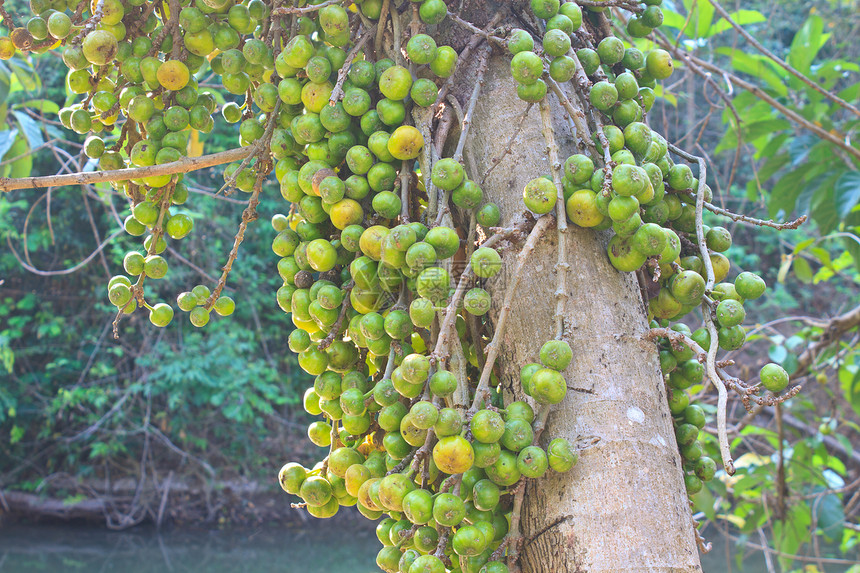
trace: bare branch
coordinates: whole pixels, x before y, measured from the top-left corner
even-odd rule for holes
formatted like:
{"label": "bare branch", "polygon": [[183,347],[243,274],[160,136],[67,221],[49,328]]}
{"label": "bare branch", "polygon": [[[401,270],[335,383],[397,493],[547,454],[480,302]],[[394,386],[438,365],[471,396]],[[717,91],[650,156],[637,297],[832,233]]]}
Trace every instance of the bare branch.
{"label": "bare branch", "polygon": [[510,281],[506,286],[505,295],[492,340],[487,348],[487,357],[475,394],[470,410],[473,414],[485,398],[493,368],[501,350],[504,329],[524,266],[541,237],[555,221],[555,217],[546,214],[538,219],[527,240],[517,257],[516,266]]}
{"label": "bare branch", "polygon": [[288,7],[282,6],[273,10],[271,14],[273,16],[281,16],[295,14],[300,15],[320,10],[325,7],[337,4],[342,4],[351,3],[351,0],[328,0],[319,4],[311,5],[304,7]]}
{"label": "bare branch", "polygon": [[488,67],[491,48],[485,47],[479,56],[479,63],[476,75],[474,88],[469,101],[467,109],[461,121],[461,131],[456,149],[453,158],[456,161],[461,162],[465,145],[469,132],[475,107],[479,97],[484,81],[484,76]]}
{"label": "bare branch", "polygon": [[566,250],[568,229],[566,209],[561,172],[561,162],[559,158],[559,148],[555,138],[550,106],[545,99],[540,102],[540,110],[542,122],[542,129],[546,144],[550,167],[557,194],[556,208],[558,249],[557,269],[556,308],[555,314],[556,328],[555,339],[561,339],[564,333],[564,312],[565,302],[568,298],[566,282],[569,266]]}
{"label": "bare branch", "polygon": [[32,189],[52,187],[67,185],[85,185],[95,183],[129,180],[171,174],[186,173],[246,158],[255,150],[252,146],[249,146],[198,157],[186,157],[174,162],[145,167],[91,172],[80,172],[64,175],[58,175],[38,177],[12,178],[0,178],[0,192],[8,192],[18,189]]}

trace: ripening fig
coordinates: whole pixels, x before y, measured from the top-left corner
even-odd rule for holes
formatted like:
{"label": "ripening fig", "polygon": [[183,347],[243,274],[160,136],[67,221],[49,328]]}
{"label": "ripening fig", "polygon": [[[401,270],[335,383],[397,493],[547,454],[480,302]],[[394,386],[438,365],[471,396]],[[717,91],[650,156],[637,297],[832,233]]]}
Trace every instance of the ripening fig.
{"label": "ripening fig", "polygon": [[621,61],[624,56],[625,49],[622,41],[614,36],[606,36],[598,45],[597,52],[601,62],[606,65],[613,65]]}
{"label": "ripening fig", "polygon": [[433,184],[442,189],[448,191],[452,191],[465,181],[465,171],[460,163],[451,158],[446,158],[438,161],[433,165],[431,176]]}
{"label": "ripening fig", "polygon": [[660,49],[655,49],[648,53],[646,60],[646,69],[650,75],[659,80],[665,79],[671,76],[674,70],[674,66],[671,55],[667,51]]}
{"label": "ripening fig", "polygon": [[613,108],[618,99],[618,92],[615,86],[604,80],[593,85],[590,92],[590,100],[593,106],[601,111],[605,112]]}
{"label": "ripening fig", "polygon": [[560,6],[560,0],[531,0],[530,6],[532,11],[537,18],[544,19],[548,19],[554,16],[558,13]]}
{"label": "ripening fig", "polygon": [[511,62],[511,73],[513,77],[519,84],[530,85],[536,83],[540,78],[543,73],[543,63],[538,55],[530,51],[521,51],[514,56]]}
{"label": "ripening fig", "polygon": [[760,379],[763,386],[768,390],[775,393],[780,392],[787,387],[789,380],[789,376],[785,370],[780,365],[773,363],[768,363],[760,370]]}
{"label": "ripening fig", "polygon": [[566,341],[560,340],[552,340],[543,344],[540,350],[540,361],[544,366],[558,371],[562,371],[566,369],[572,360],[572,351],[570,346]]}
{"label": "ripening fig", "polygon": [[716,309],[717,318],[721,326],[726,327],[732,327],[741,324],[745,317],[745,311],[742,303],[732,299],[727,299],[720,302]]}
{"label": "ripening fig", "polygon": [[444,472],[452,475],[464,472],[473,466],[474,458],[474,452],[470,443],[460,436],[448,436],[440,439],[434,447],[432,453],[434,462],[439,469]]}
{"label": "ripening fig", "polygon": [[735,280],[734,285],[738,295],[745,299],[755,299],[760,297],[766,291],[766,283],[761,277],[750,272],[741,272]]}
{"label": "ripening fig", "polygon": [[523,199],[526,207],[533,212],[537,214],[545,214],[551,212],[556,204],[558,196],[558,191],[553,181],[544,177],[531,180],[526,186],[523,191]]}
{"label": "ripening fig", "polygon": [[116,54],[118,49],[117,39],[110,32],[103,30],[95,30],[86,35],[81,45],[84,57],[91,63],[95,65],[104,65],[112,61]]}

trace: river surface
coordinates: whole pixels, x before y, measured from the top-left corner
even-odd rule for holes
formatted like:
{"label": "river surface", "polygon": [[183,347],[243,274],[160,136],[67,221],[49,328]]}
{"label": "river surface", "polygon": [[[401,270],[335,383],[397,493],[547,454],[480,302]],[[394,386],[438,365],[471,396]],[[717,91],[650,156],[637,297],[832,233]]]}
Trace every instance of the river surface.
{"label": "river surface", "polygon": [[246,530],[179,530],[159,533],[151,529],[117,532],[101,529],[66,526],[52,526],[0,528],[0,573],[172,573],[370,573],[376,571],[375,562],[378,542],[372,529],[367,527],[352,532],[342,525],[329,528],[315,524],[310,530],[261,528]]}
{"label": "river surface", "polygon": [[[261,528],[241,530],[176,530],[160,533],[147,527],[118,533],[97,528],[68,526],[17,526],[0,528],[0,573],[357,573],[376,573],[375,556],[380,546],[370,524],[357,527],[342,523],[309,522],[305,528]],[[728,565],[725,546],[715,543],[714,551],[703,557],[704,573],[767,573],[767,568],[761,553],[752,553],[743,560],[743,568],[739,570],[734,559]],[[826,572],[845,571],[846,567],[827,567]]]}

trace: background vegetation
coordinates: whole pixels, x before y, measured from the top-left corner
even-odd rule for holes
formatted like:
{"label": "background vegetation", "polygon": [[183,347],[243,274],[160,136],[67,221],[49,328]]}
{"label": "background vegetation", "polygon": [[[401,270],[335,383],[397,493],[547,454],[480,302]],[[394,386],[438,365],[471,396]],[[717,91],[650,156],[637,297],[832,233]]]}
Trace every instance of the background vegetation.
{"label": "background vegetation", "polygon": [[[201,332],[182,319],[157,332],[139,315],[123,322],[118,342],[112,336],[113,313],[106,299],[106,281],[119,270],[128,237],[117,232],[127,211],[126,199],[106,185],[17,192],[0,196],[0,231],[6,244],[0,255],[0,488],[74,499],[105,496],[125,482],[138,500],[117,527],[155,517],[167,475],[205,492],[236,479],[268,484],[287,449],[292,457],[306,444],[299,388],[305,383],[285,344],[292,325],[274,302],[278,279],[269,245],[274,235],[266,220],[287,206],[264,192],[259,221],[248,233],[230,281],[238,312]],[[788,121],[786,110],[846,142],[856,141],[859,121],[760,53],[704,0],[665,1],[667,41],[706,63],[717,64],[772,96],[782,110],[737,87],[731,76],[702,78],[683,65],[649,116],[672,140],[706,154],[719,176],[718,201],[737,212],[780,220],[808,214],[810,222],[790,234],[735,225],[731,260],[760,273],[774,289],[747,316],[746,325],[757,343],[735,360],[738,373],[749,381],[767,359],[781,363],[805,389],[785,405],[747,414],[738,401],[732,414],[738,474],[715,481],[694,499],[705,537],[727,535],[740,563],[746,551],[765,549],[770,567],[849,570],[860,542],[860,451],[860,349],[857,318],[832,331],[832,317],[860,315],[860,175],[857,163],[837,147]],[[811,1],[723,2],[737,23],[792,67],[853,104],[860,100],[860,12],[856,1],[823,0]],[[56,53],[0,63],[0,177],[94,169],[80,153],[81,139],[58,126],[54,112],[71,100]],[[229,250],[244,202],[214,194],[222,182],[203,170],[192,177],[195,196],[196,230],[171,258],[188,261],[159,286],[165,296],[202,283],[212,286]],[[216,130],[205,136],[208,153],[229,148],[228,132]],[[201,518],[218,518],[211,505]]]}

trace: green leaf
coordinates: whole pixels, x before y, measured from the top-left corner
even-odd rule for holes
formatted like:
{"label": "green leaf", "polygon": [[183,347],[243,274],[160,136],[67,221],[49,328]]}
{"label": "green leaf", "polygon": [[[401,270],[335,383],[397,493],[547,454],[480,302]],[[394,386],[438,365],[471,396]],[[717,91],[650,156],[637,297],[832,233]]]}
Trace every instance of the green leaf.
{"label": "green leaf", "polygon": [[816,239],[814,238],[810,238],[796,245],[792,252],[793,254],[797,254],[805,249],[815,243]]}
{"label": "green leaf", "polygon": [[797,70],[803,74],[808,76],[810,74],[811,64],[820,49],[826,41],[829,35],[823,35],[824,22],[820,16],[812,14],[797,33],[794,38],[791,45],[788,57],[788,63]]}
{"label": "green leaf", "polygon": [[716,520],[715,498],[709,487],[705,487],[691,498],[697,510],[702,511],[709,520],[714,521]]}
{"label": "green leaf", "polygon": [[847,71],[860,72],[860,67],[856,64],[839,60],[829,60],[814,69],[814,78],[826,89],[832,89],[837,82],[845,77]]}
{"label": "green leaf", "polygon": [[774,68],[770,60],[762,56],[750,54],[728,47],[721,47],[714,50],[716,53],[724,55],[730,58],[732,66],[735,70],[761,79],[775,92],[782,97],[788,94],[788,88],[785,83],[786,73],[780,69]]}
{"label": "green leaf", "polygon": [[677,30],[681,30],[684,25],[686,18],[681,14],[672,10],[664,9],[663,14],[664,14],[663,25],[664,27],[668,27]]}
{"label": "green leaf", "polygon": [[790,129],[792,127],[789,121],[782,119],[771,119],[743,125],[743,136],[751,140],[757,139],[765,135],[775,134],[781,131]]}
{"label": "green leaf", "polygon": [[812,283],[812,268],[807,260],[802,257],[794,257],[794,264],[792,267],[794,270],[794,274],[800,282],[807,285]]}
{"label": "green leaf", "polygon": [[785,360],[781,365],[786,370],[789,375],[792,375],[796,372],[799,365],[797,355],[793,354],[788,354]]}
{"label": "green leaf", "polygon": [[13,426],[10,432],[10,443],[14,444],[18,442],[23,438],[25,433],[24,429],[17,425],[13,425]]}
{"label": "green leaf", "polygon": [[[4,343],[0,345],[0,361],[8,373],[11,374],[13,370],[15,357],[13,351]],[[2,410],[0,410],[0,420],[2,420]],[[10,417],[14,416],[14,411],[10,412]]]}
{"label": "green leaf", "polygon": [[663,89],[663,85],[659,84],[654,88],[655,97],[665,100],[673,106],[677,108],[677,97]]}
{"label": "green leaf", "polygon": [[838,442],[842,445],[846,452],[846,455],[851,456],[853,450],[853,446],[851,441],[845,436],[841,434],[838,434],[834,436]]}
{"label": "green leaf", "polygon": [[790,172],[784,176],[773,186],[768,203],[768,210],[771,217],[776,216],[780,211],[784,213],[790,213],[794,210],[797,199],[805,187],[804,176],[807,174],[808,168],[801,168]]}
{"label": "green leaf", "polygon": [[0,68],[0,100],[5,102],[10,92],[11,86],[11,78],[9,69],[4,63]]}
{"label": "green leaf", "polygon": [[19,134],[15,141],[7,153],[10,159],[21,156],[20,158],[7,167],[9,168],[9,177],[15,178],[26,177],[31,175],[33,159],[32,155],[28,154],[29,148],[26,138]]}
{"label": "green leaf", "polygon": [[14,76],[25,90],[30,91],[36,91],[41,89],[41,81],[38,75],[29,61],[14,57],[8,61],[12,69]]}
{"label": "green leaf", "polygon": [[793,335],[786,340],[784,344],[787,349],[792,350],[797,349],[801,344],[805,344],[806,340],[803,336]]}
{"label": "green leaf", "polygon": [[840,498],[834,494],[827,494],[821,498],[820,502],[816,505],[817,515],[817,524],[827,538],[831,539],[841,539],[844,527],[845,517],[844,509]]}
{"label": "green leaf", "polygon": [[860,201],[860,172],[854,171],[848,171],[839,177],[834,187],[834,196],[837,212],[841,220],[844,219]]}
{"label": "green leaf", "polygon": [[845,364],[838,370],[838,378],[846,400],[858,415],[860,415],[860,369],[857,365],[849,364]]}
{"label": "green leaf", "polygon": [[14,105],[12,109],[20,109],[27,108],[35,110],[45,114],[53,114],[58,113],[60,108],[58,104],[50,100],[44,99],[32,99]]}
{"label": "green leaf", "polygon": [[[820,233],[827,234],[835,230],[839,223],[840,219],[836,210],[836,203],[833,197],[835,192],[834,187],[838,173],[823,180],[812,196],[808,211],[809,214],[819,228]],[[800,206],[799,200],[797,205]]]}
{"label": "green leaf", "polygon": [[[744,9],[730,13],[731,19],[741,26],[764,22],[768,19],[762,14],[755,10],[742,10]],[[709,32],[710,37],[716,35],[722,32],[733,28],[731,24],[725,19],[720,19],[717,23],[712,26]]]}
{"label": "green leaf", "polygon": [[780,364],[785,360],[788,355],[788,353],[785,347],[781,345],[775,345],[770,347],[768,354],[769,359],[773,362]]}
{"label": "green leaf", "polygon": [[795,167],[803,163],[808,161],[813,150],[820,140],[810,135],[800,135],[790,140],[788,147],[788,151],[791,158],[792,166]]}
{"label": "green leaf", "polygon": [[819,247],[815,247],[810,249],[810,253],[818,259],[823,265],[832,269],[833,265],[831,256],[829,252],[825,249]]}
{"label": "green leaf", "polygon": [[[759,182],[763,183],[769,180],[772,176],[778,172],[789,162],[790,158],[786,152],[765,160],[762,166],[758,171],[758,176],[751,179],[747,185],[747,198],[751,201],[757,201],[762,194],[759,188]],[[783,134],[774,138],[774,142],[780,140],[784,141],[789,137],[788,134]]]}
{"label": "green leaf", "polygon": [[32,118],[24,112],[12,110],[12,113],[15,117],[25,136],[31,149],[41,146],[44,142],[39,124]]}
{"label": "green leaf", "polygon": [[[839,97],[846,101],[853,101],[860,97],[860,81],[844,89],[837,93]],[[840,109],[839,104],[833,103],[833,109]]]}
{"label": "green leaf", "polygon": [[0,131],[0,158],[4,158],[6,154],[13,145],[18,134],[17,127],[9,130],[4,131]]}
{"label": "green leaf", "polygon": [[[789,508],[788,513],[785,520],[776,521],[773,528],[775,546],[780,553],[787,555],[793,555],[797,553],[800,547],[810,537],[809,526],[812,522],[809,508],[802,502]],[[783,570],[790,570],[791,559],[779,557]]]}
{"label": "green leaf", "polygon": [[712,4],[707,1],[701,0],[697,2],[697,8],[696,12],[691,19],[691,23],[695,23],[695,37],[700,38],[710,37],[714,33],[709,31],[715,14],[715,10]]}

